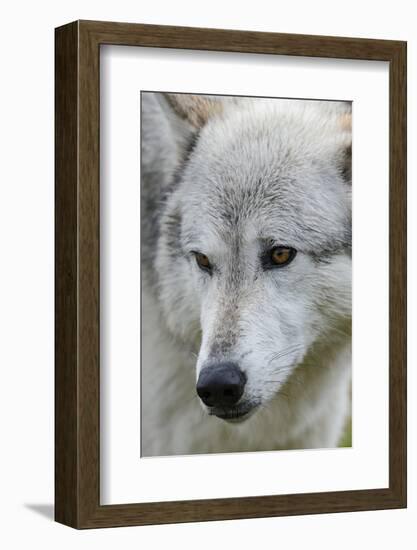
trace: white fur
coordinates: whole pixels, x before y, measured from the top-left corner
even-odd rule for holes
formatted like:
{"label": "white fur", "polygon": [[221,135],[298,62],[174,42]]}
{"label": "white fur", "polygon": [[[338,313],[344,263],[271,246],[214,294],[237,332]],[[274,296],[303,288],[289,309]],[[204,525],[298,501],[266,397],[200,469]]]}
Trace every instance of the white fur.
{"label": "white fur", "polygon": [[[350,221],[350,186],[342,177],[342,162],[351,136],[342,120],[348,110],[343,104],[270,100],[216,100],[224,102],[223,114],[216,113],[199,131],[199,139],[174,189],[170,191],[157,218],[158,236],[144,247],[155,254],[145,269],[142,290],[142,454],[146,456],[199,453],[326,447],[337,447],[350,410],[350,374],[351,259],[343,244]],[[244,397],[259,404],[247,419],[233,424],[207,414],[194,389],[200,369],[212,359],[216,342],[223,337],[228,345],[216,352],[216,360],[236,361],[247,376]],[[143,173],[158,174],[161,197],[170,183],[188,137],[196,130],[185,120],[180,119],[165,106],[161,110],[153,94],[143,104],[147,111],[142,138],[148,150],[142,161]],[[285,268],[263,271],[259,268],[260,240],[266,239],[298,249],[296,259]],[[200,271],[191,255],[195,249],[207,255],[218,269],[212,277]],[[173,221],[177,215],[181,222],[178,238],[173,244]],[[142,176],[143,193],[147,192],[146,176]],[[328,261],[320,261],[326,250]]]}

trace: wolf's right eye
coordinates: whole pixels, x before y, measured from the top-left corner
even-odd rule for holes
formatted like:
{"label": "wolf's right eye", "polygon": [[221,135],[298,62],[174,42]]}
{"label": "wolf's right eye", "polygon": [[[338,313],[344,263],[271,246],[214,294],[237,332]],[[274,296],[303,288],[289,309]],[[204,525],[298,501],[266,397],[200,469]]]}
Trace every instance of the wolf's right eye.
{"label": "wolf's right eye", "polygon": [[203,270],[211,273],[212,267],[208,258],[206,255],[198,252],[194,253],[198,267]]}
{"label": "wolf's right eye", "polygon": [[280,268],[288,265],[296,257],[297,251],[293,248],[285,246],[275,246],[264,255],[263,260],[264,268],[268,269],[275,268]]}

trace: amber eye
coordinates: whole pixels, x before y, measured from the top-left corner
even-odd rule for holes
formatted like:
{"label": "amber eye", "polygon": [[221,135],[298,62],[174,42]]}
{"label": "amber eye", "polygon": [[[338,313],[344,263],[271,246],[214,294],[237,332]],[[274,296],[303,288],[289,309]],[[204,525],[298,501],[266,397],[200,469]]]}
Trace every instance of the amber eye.
{"label": "amber eye", "polygon": [[296,250],[292,248],[287,247],[277,246],[272,249],[270,254],[271,262],[274,266],[282,267],[290,263],[294,258],[296,254]]}
{"label": "amber eye", "polygon": [[196,252],[195,255],[196,260],[197,264],[200,268],[200,269],[211,272],[211,265],[209,260],[207,256],[201,253]]}

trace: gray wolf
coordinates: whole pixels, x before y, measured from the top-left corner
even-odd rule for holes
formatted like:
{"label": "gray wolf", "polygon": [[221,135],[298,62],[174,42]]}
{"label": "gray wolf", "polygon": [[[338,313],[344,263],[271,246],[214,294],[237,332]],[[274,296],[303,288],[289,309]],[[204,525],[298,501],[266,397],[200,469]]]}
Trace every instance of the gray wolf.
{"label": "gray wolf", "polygon": [[350,412],[351,354],[351,104],[346,102],[270,99],[142,92],[141,99],[141,172],[142,350],[141,373],[142,456],[289,449],[326,448],[337,446]]}

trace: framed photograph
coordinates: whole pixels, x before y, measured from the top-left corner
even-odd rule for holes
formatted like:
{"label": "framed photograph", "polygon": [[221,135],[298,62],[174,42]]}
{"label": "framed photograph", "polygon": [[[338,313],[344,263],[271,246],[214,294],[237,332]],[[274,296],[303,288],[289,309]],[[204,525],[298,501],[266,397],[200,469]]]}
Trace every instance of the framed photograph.
{"label": "framed photograph", "polygon": [[406,507],[406,42],[84,21],[77,21],[56,29],[56,520],[76,529],[397,508]]}

